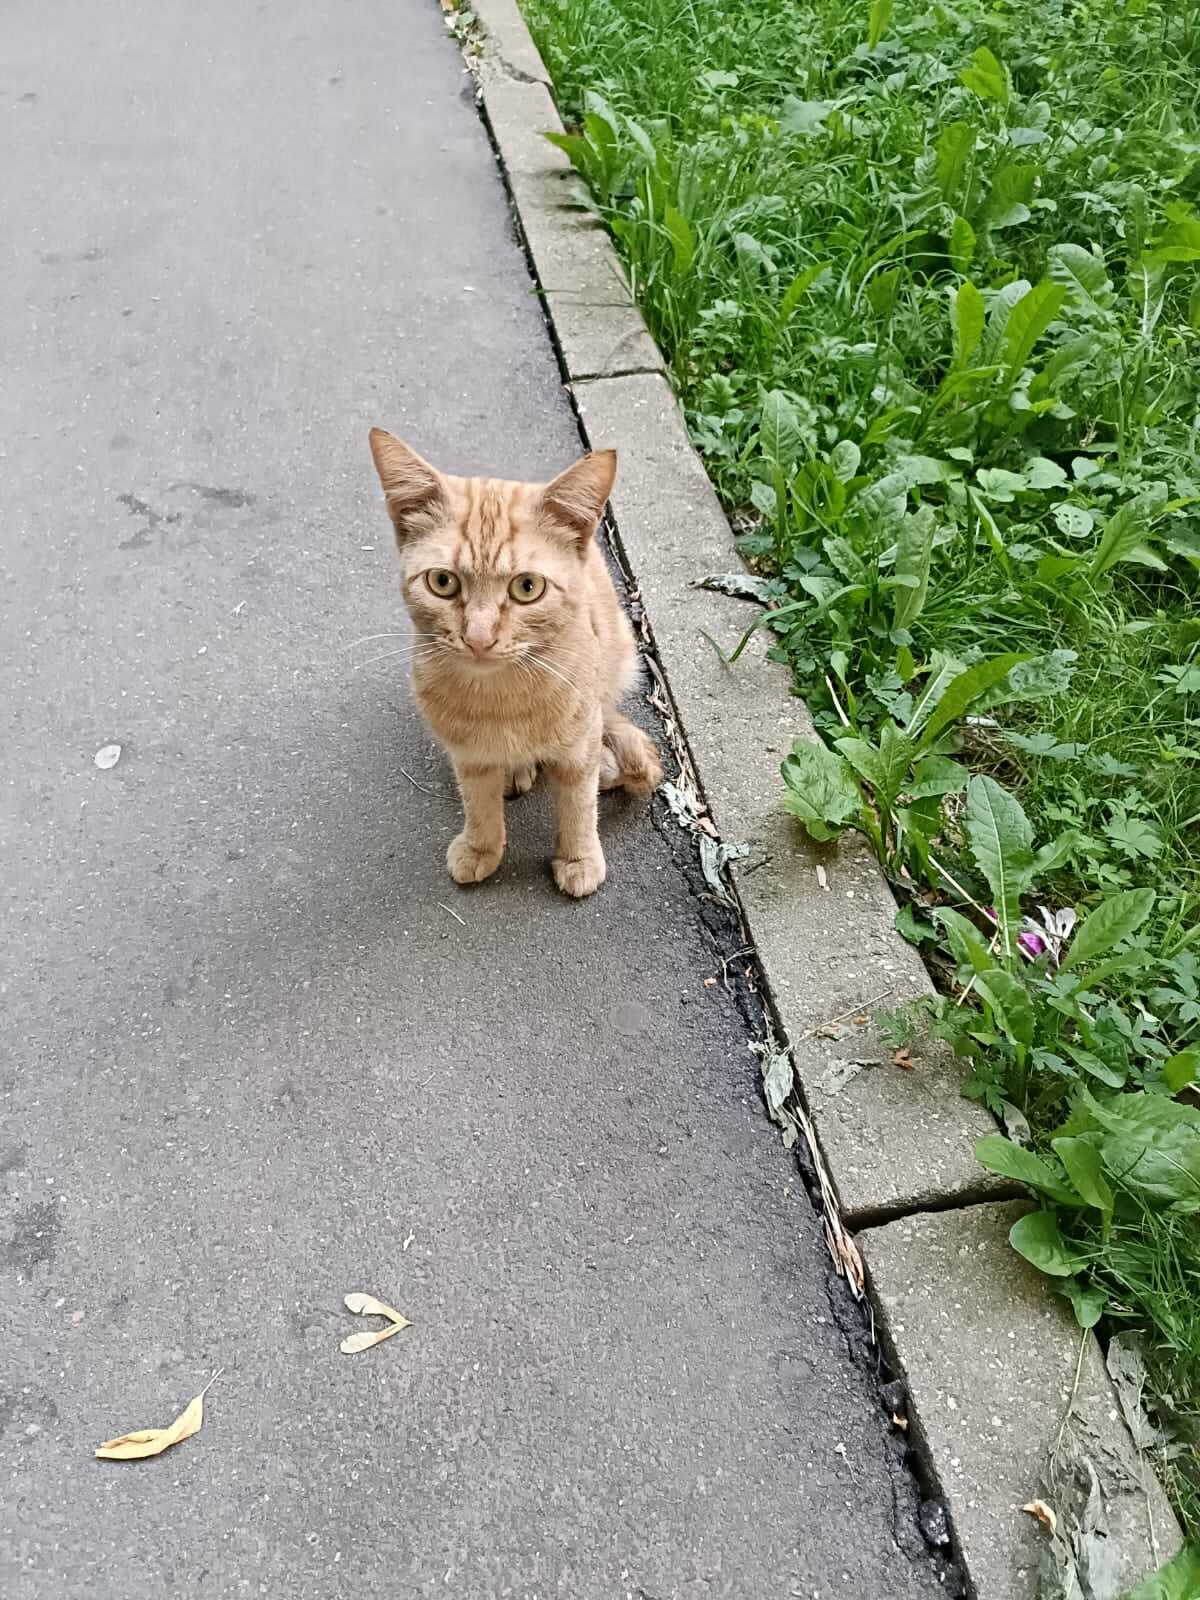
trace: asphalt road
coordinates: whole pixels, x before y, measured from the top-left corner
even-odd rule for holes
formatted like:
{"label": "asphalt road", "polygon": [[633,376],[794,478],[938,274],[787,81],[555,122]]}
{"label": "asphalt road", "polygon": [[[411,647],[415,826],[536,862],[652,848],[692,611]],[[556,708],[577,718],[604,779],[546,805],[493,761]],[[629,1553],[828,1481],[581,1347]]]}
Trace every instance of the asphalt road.
{"label": "asphalt road", "polygon": [[[446,468],[549,475],[579,446],[461,61],[432,0],[240,3],[231,0],[8,0],[0,69],[5,229],[0,245],[1,669],[4,686],[0,1140],[0,1586],[8,1600],[145,1595],[640,1597],[917,1597],[939,1593],[871,1374],[853,1361],[829,1309],[826,1259],[806,1193],[761,1111],[743,1022],[713,975],[720,963],[669,847],[643,808],[605,801],[609,883],[593,901],[568,903],[548,880],[549,817],[536,795],[514,812],[508,864],[474,893],[455,889],[442,863],[458,815],[446,768],[412,712],[402,663],[359,638],[400,627],[395,562],[365,445],[371,422],[399,430]],[[93,1445],[131,1427],[164,1424],[218,1367],[202,1434],[152,1462],[97,1463]],[[352,1289],[392,1300],[414,1325],[376,1351],[341,1356]]]}

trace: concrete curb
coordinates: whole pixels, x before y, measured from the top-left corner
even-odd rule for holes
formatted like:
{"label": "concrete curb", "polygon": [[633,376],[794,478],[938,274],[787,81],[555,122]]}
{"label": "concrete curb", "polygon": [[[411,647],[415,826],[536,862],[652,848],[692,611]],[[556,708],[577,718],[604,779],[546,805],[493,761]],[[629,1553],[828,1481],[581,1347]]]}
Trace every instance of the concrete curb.
{"label": "concrete curb", "polygon": [[[748,843],[751,853],[732,869],[743,912],[786,1040],[817,1143],[844,1221],[862,1229],[875,1302],[894,1362],[908,1384],[913,1438],[947,1498],[956,1550],[978,1600],[1021,1600],[1032,1594],[1037,1525],[1018,1507],[1039,1495],[1037,1468],[1063,1412],[1056,1377],[1080,1350],[1074,1326],[1007,1244],[1008,1208],[996,1203],[1016,1192],[977,1167],[973,1143],[995,1124],[958,1093],[959,1071],[950,1054],[929,1048],[904,1072],[856,1017],[931,989],[920,955],[894,931],[891,892],[866,844],[814,847],[779,807],[778,765],[795,737],[813,737],[812,723],[759,633],[733,669],[712,645],[735,642],[753,615],[743,603],[693,586],[701,578],[738,567],[729,527],[666,382],[662,357],[649,336],[606,233],[578,212],[570,163],[541,135],[561,128],[543,64],[514,0],[473,0],[483,30],[482,100],[586,440],[618,449],[623,460],[612,504],[619,542],[638,589],[705,799],[722,839]],[[1125,1496],[1109,1505],[1110,1537],[1121,1546],[1121,1572],[1132,1583],[1177,1548],[1181,1535],[1156,1481],[1141,1498]],[[1107,1450],[1133,1460],[1133,1443],[1113,1399],[1097,1344],[1088,1335],[1079,1404]],[[1030,1415],[1019,1451],[991,1417]],[[968,1396],[972,1447],[968,1452],[959,1423]],[[981,1326],[993,1341],[985,1358],[975,1348]]]}

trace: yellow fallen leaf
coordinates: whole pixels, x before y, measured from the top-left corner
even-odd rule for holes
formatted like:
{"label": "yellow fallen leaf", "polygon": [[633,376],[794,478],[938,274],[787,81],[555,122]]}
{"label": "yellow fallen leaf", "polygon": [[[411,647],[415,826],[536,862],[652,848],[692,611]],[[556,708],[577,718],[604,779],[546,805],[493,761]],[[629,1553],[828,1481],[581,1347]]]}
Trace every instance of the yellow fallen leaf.
{"label": "yellow fallen leaf", "polygon": [[189,1403],[182,1413],[166,1428],[136,1430],[105,1442],[94,1451],[96,1458],[111,1460],[136,1460],[154,1456],[198,1432],[203,1424],[203,1397],[224,1368],[218,1370],[200,1392]]}
{"label": "yellow fallen leaf", "polygon": [[356,1314],[384,1316],[401,1327],[410,1326],[408,1320],[400,1313],[371,1295],[359,1292],[346,1294],[344,1301],[347,1309]]}
{"label": "yellow fallen leaf", "polygon": [[1044,1501],[1039,1499],[1030,1502],[1022,1506],[1022,1510],[1035,1518],[1053,1535],[1057,1525],[1057,1516],[1053,1509]]}

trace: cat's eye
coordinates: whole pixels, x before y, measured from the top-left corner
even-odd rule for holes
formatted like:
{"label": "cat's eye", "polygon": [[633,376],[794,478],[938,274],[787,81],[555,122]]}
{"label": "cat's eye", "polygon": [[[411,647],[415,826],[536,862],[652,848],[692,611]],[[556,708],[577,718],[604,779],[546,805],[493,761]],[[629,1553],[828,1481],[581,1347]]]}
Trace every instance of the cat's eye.
{"label": "cat's eye", "polygon": [[533,573],[521,573],[514,577],[510,583],[508,592],[512,599],[521,604],[529,604],[541,598],[546,589],[546,580],[540,575]]}
{"label": "cat's eye", "polygon": [[451,598],[458,594],[461,587],[460,581],[456,574],[445,569],[432,569],[425,573],[426,584],[430,591],[435,595],[441,598]]}

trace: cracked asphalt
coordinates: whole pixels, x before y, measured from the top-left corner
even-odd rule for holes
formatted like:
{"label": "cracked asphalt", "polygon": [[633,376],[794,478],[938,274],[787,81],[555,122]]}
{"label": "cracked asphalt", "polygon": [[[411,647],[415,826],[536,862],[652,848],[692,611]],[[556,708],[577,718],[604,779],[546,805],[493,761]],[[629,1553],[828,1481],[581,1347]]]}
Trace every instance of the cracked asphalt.
{"label": "cracked asphalt", "polygon": [[[358,640],[402,628],[394,559],[365,445],[370,423],[395,428],[447,469],[543,476],[572,460],[579,443],[467,77],[433,0],[184,4],[182,0],[9,0],[0,73],[7,220],[0,277],[5,515],[0,539],[0,654],[5,692],[0,1114],[0,1586],[9,1600],[85,1595],[458,1596],[910,1600],[946,1592],[917,1530],[914,1490],[870,1371],[838,1324],[817,1216],[761,1106],[744,1017],[714,975],[723,956],[667,840],[642,808],[605,799],[609,884],[582,905],[558,897],[547,875],[550,817],[538,794],[513,809],[509,858],[497,879],[468,894],[447,879],[442,858],[458,817],[447,768],[414,714],[396,639]],[[93,1460],[94,1444],[127,1428],[166,1423],[219,1367],[201,1434],[154,1461],[117,1466]],[[413,1326],[372,1352],[341,1356],[351,1289],[391,1300]]]}

